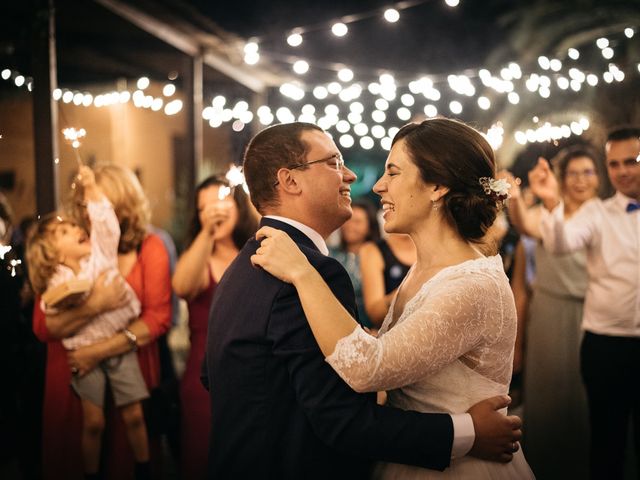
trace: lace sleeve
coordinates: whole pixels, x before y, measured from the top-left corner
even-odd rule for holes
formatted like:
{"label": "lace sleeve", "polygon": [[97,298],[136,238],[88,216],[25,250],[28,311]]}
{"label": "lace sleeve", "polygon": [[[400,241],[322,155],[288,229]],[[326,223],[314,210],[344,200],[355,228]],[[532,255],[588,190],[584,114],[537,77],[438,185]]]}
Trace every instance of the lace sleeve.
{"label": "lace sleeve", "polygon": [[436,372],[473,349],[484,340],[491,341],[500,335],[503,322],[502,300],[504,296],[494,275],[474,272],[441,279],[437,285],[427,285],[406,305],[405,311],[396,325],[378,338],[368,335],[359,327],[338,342],[334,351],[326,360],[332,367],[354,390],[361,392],[393,389],[413,383]]}

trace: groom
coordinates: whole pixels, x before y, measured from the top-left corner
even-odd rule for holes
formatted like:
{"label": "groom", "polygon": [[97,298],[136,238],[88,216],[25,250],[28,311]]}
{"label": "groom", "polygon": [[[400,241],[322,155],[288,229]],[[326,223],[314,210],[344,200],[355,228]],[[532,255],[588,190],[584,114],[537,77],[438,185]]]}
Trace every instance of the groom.
{"label": "groom", "polygon": [[[377,406],[374,394],[358,394],[343,382],[325,361],[308,325],[295,288],[252,266],[250,259],[260,244],[251,239],[228,269],[217,288],[210,314],[203,382],[210,388],[212,416],[209,477],[218,479],[241,478],[298,479],[368,478],[372,460],[409,464],[443,471],[451,460],[468,454],[496,461],[510,462],[520,436],[520,420],[516,417],[506,417],[495,411],[508,405],[508,398],[495,397],[473,406],[468,415],[426,414]],[[263,217],[261,224],[284,230],[294,239],[346,309],[357,318],[353,289],[347,273],[338,262],[328,256],[324,239],[351,216],[350,184],[357,178],[345,165],[335,144],[323,130],[313,124],[293,123],[270,127],[253,138],[245,152],[244,171],[254,204]]]}

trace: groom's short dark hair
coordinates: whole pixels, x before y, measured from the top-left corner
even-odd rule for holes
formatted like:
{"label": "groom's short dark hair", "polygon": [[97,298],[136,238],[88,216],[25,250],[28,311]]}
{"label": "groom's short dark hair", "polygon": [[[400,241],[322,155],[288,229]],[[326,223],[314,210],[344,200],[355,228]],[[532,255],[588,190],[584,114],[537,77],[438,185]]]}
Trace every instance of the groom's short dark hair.
{"label": "groom's short dark hair", "polygon": [[301,139],[302,133],[307,130],[313,130],[324,131],[319,127],[311,123],[296,122],[285,124],[279,124],[266,128],[253,137],[245,150],[243,168],[246,181],[249,188],[252,203],[260,213],[264,212],[265,207],[276,207],[278,203],[276,192],[277,173],[279,169],[293,166],[304,161],[304,158],[308,152],[308,147]]}

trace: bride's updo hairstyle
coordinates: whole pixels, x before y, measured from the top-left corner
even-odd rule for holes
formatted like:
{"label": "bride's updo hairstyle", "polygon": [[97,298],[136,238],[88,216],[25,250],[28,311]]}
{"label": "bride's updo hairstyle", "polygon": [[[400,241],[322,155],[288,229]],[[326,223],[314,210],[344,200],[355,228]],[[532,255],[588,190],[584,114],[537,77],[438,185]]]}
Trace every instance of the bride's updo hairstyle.
{"label": "bride's updo hairstyle", "polygon": [[425,183],[448,187],[449,191],[443,198],[443,205],[439,208],[445,219],[455,228],[464,240],[472,242],[479,242],[496,218],[498,207],[495,199],[486,194],[479,180],[483,177],[495,178],[495,158],[493,150],[483,136],[476,130],[458,121],[442,118],[436,118],[417,123],[410,123],[401,128],[393,139],[392,146],[402,139],[405,151],[418,168]]}

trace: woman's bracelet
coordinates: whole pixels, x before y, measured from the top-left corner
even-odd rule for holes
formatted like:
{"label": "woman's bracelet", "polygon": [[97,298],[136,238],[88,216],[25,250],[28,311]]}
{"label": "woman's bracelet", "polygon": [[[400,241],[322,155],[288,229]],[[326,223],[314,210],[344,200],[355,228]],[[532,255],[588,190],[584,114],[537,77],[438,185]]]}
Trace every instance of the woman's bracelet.
{"label": "woman's bracelet", "polygon": [[138,347],[137,340],[137,336],[132,332],[128,329],[124,329],[122,333],[124,334],[131,348],[131,351],[137,351]]}

